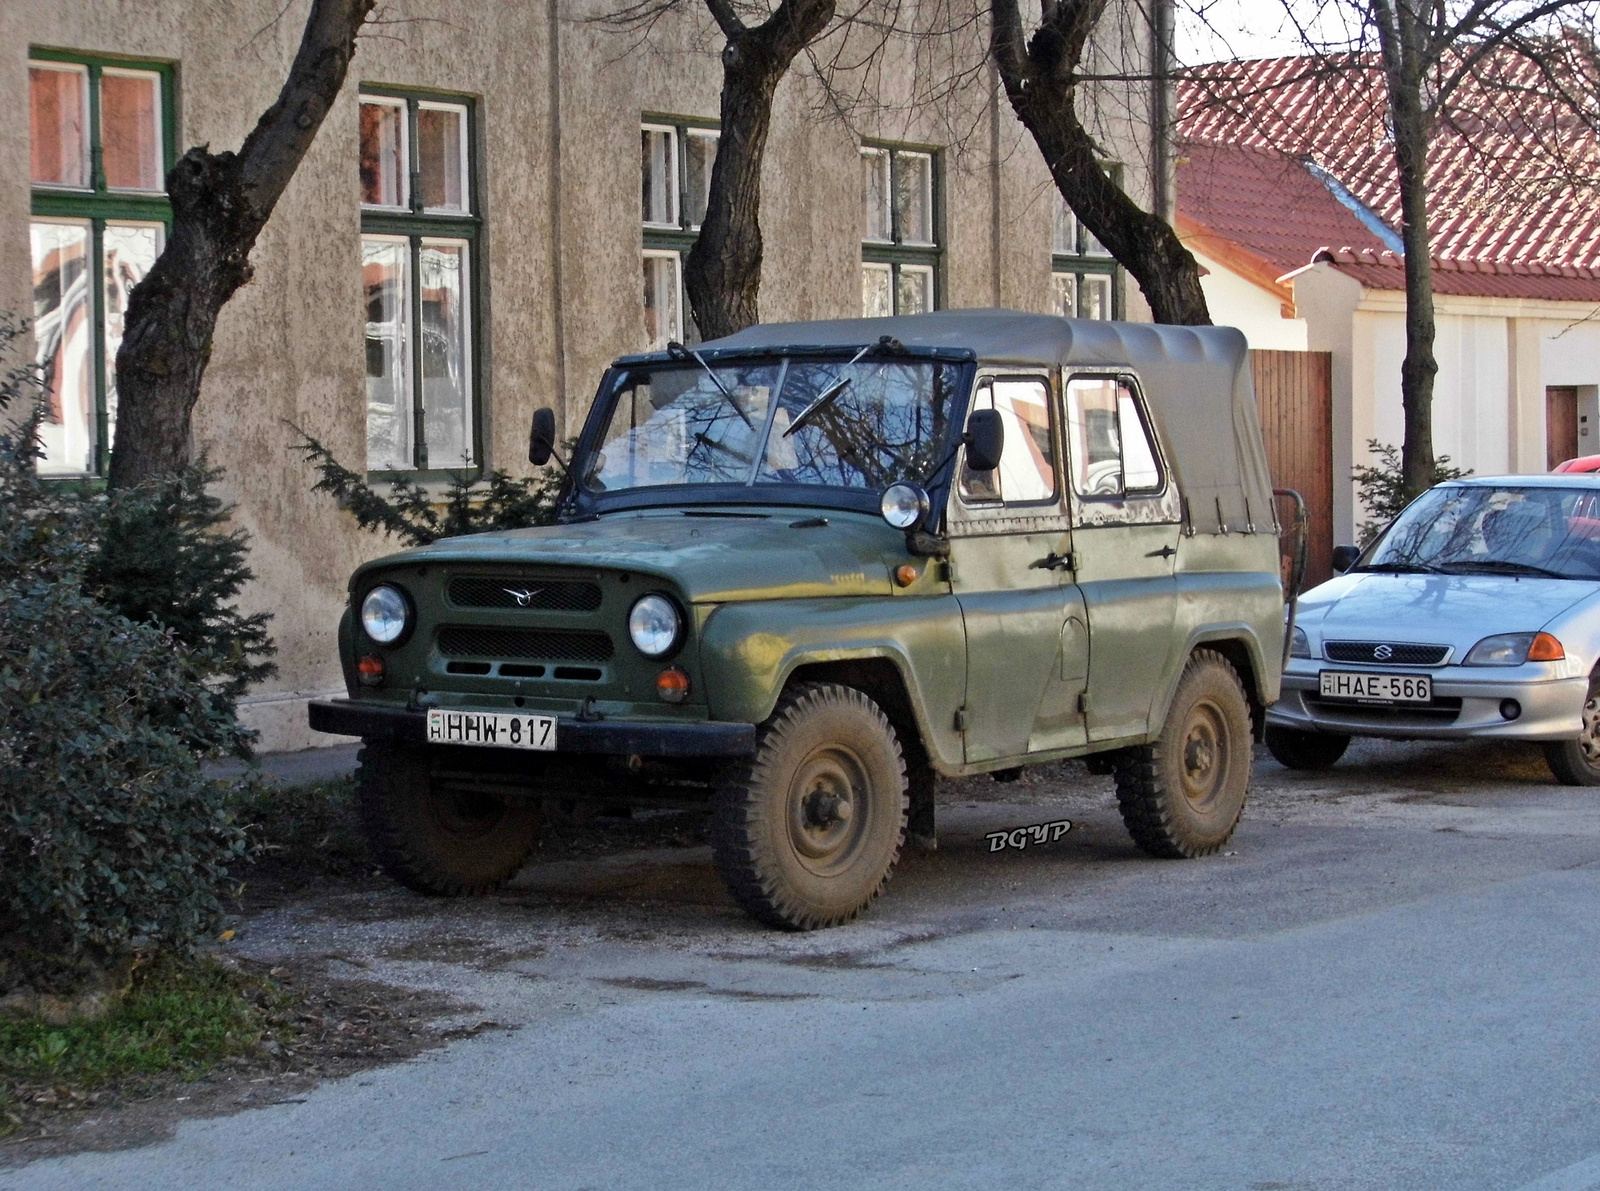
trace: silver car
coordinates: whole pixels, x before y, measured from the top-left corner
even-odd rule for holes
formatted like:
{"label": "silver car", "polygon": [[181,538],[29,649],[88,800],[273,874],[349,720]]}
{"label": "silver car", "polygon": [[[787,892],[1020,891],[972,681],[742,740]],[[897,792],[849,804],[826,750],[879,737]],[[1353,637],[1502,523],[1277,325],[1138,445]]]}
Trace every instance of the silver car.
{"label": "silver car", "polygon": [[1540,742],[1555,777],[1570,785],[1600,785],[1600,527],[1600,475],[1552,475],[1473,478],[1441,484],[1419,496],[1345,572],[1301,598],[1280,700],[1267,713],[1266,744],[1277,760],[1294,769],[1320,769],[1335,764],[1353,736],[1441,739],[1491,737]]}

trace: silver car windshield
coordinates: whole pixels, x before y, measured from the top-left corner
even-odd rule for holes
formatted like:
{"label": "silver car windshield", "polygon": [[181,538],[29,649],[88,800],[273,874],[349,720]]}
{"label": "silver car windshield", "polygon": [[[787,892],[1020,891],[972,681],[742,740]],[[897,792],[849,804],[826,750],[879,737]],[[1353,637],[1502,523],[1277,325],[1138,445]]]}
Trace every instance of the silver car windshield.
{"label": "silver car windshield", "polygon": [[1423,494],[1398,517],[1369,559],[1356,569],[1370,571],[1524,575],[1587,580],[1600,579],[1600,491],[1592,489],[1463,485],[1437,487]]}
{"label": "silver car windshield", "polygon": [[[901,478],[922,481],[939,460],[961,366],[933,361],[869,360],[849,364],[848,358],[834,361],[806,359],[711,364],[708,371],[695,362],[629,369],[615,392],[600,445],[578,464],[582,490],[595,494],[669,485],[808,485],[878,490]],[[798,416],[831,389],[835,393],[795,429]]]}

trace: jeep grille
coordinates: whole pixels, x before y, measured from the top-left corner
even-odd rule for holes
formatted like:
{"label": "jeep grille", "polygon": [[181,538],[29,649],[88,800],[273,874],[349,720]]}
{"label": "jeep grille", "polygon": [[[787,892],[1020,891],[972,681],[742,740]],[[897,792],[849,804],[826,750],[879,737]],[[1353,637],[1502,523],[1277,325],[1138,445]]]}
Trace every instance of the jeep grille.
{"label": "jeep grille", "polygon": [[613,657],[613,643],[608,635],[598,632],[571,632],[551,630],[517,629],[475,626],[446,625],[440,627],[437,634],[438,649],[447,657],[468,657],[490,659],[526,659],[601,662]]}
{"label": "jeep grille", "polygon": [[456,576],[449,581],[447,592],[450,603],[458,607],[479,608],[518,608],[565,611],[593,611],[599,607],[602,599],[600,587],[593,582],[541,580],[521,578],[498,578],[491,576]]}

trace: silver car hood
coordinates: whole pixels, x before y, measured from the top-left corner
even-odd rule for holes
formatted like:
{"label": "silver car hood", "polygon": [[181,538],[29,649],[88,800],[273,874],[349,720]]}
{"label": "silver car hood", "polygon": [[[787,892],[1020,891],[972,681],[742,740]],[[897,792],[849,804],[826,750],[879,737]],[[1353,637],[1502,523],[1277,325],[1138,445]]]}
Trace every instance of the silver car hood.
{"label": "silver car hood", "polygon": [[1564,611],[1600,592],[1600,582],[1504,576],[1357,573],[1337,577],[1301,597],[1297,619],[1316,644],[1329,639],[1447,644],[1454,647],[1452,659],[1458,662],[1477,641],[1494,634],[1538,631]]}

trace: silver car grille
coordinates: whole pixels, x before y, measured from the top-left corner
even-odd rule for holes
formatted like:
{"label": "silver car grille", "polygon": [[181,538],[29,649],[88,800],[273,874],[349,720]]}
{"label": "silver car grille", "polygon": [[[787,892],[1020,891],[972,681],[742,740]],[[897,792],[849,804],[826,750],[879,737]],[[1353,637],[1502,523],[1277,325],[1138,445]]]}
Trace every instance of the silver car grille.
{"label": "silver car grille", "polygon": [[1324,655],[1328,660],[1355,663],[1434,666],[1442,664],[1450,653],[1449,645],[1363,641],[1329,641],[1324,643]]}

